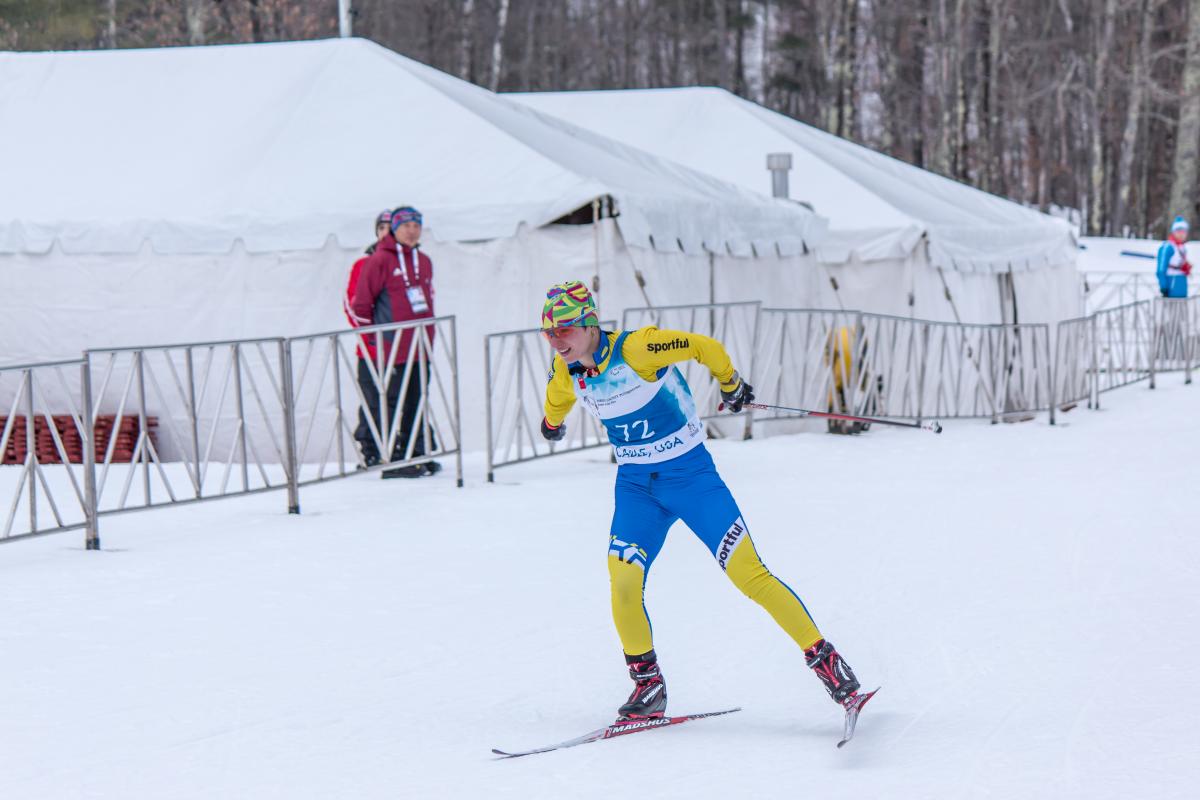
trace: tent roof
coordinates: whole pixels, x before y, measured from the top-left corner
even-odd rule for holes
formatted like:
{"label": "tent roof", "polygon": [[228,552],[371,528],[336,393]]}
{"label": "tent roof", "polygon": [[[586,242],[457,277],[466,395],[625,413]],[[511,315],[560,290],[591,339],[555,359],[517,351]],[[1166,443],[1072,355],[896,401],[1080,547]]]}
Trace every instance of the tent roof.
{"label": "tent roof", "polygon": [[821,236],[825,222],[796,204],[761,197],[534,111],[363,39],[336,39],[289,43],[61,53],[0,53],[0,167],[6,190],[0,194],[0,252],[44,252],[57,241],[66,252],[133,252],[148,242],[159,252],[228,252],[239,238],[249,251],[321,248],[331,234],[347,247],[368,242],[378,210],[404,203],[422,208],[431,235],[442,240],[481,240],[511,236],[521,224],[541,226],[608,194],[615,199],[621,231],[631,245],[692,252],[798,252]]}
{"label": "tent roof", "polygon": [[907,256],[924,236],[928,237],[931,261],[937,266],[969,271],[1023,269],[1071,262],[1076,250],[1069,224],[1004,199],[942,177],[832,135],[716,88],[695,87],[672,89],[511,94],[521,102],[754,191],[770,194],[772,182],[765,163],[767,153],[791,153],[790,197],[808,203],[830,222],[830,235],[816,251],[823,261],[842,262],[853,256],[866,261]]}

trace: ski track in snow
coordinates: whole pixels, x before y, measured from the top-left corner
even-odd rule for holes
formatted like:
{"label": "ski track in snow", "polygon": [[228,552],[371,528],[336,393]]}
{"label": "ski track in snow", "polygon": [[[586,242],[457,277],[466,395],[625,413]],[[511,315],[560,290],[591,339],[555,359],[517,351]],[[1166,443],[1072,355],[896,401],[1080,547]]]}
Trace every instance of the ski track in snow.
{"label": "ski track in snow", "polygon": [[[283,492],[102,518],[103,553],[83,552],[81,531],[0,545],[0,798],[609,798],[631,792],[649,798],[820,796],[824,798],[1191,798],[1200,779],[1195,743],[1200,577],[1194,487],[1200,443],[1200,389],[1167,374],[1154,392],[1143,384],[1103,395],[1104,408],[1012,425],[946,420],[943,435],[877,428],[858,438],[809,433],[710,444],[766,564],[798,593],[868,687],[882,685],[845,750],[835,749],[842,721],[793,644],[762,611],[735,591],[688,529],[677,524],[652,572],[646,596],[674,715],[742,706],[738,714],[514,760],[496,760],[489,748],[525,749],[573,737],[608,723],[630,688],[610,616],[605,558],[614,469],[601,449],[500,469],[495,484],[484,483],[482,457],[468,456],[467,488],[456,490],[451,474],[409,482],[362,476],[301,490],[302,516],[288,516]],[[8,492],[13,472],[0,468],[0,487]]]}

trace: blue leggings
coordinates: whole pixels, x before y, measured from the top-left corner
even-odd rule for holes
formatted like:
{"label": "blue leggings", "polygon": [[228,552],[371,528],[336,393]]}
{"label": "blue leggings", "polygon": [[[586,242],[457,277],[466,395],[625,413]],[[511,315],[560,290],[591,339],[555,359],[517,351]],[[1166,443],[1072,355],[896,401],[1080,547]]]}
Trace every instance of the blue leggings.
{"label": "blue leggings", "polygon": [[734,498],[720,477],[706,448],[701,446],[680,457],[656,466],[619,467],[615,488],[615,509],[610,533],[609,558],[613,616],[626,655],[642,655],[653,649],[651,624],[644,606],[644,587],[650,568],[661,549],[671,524],[681,519],[707,547],[719,566],[743,593],[761,605],[803,649],[823,638],[799,597],[784,583],[770,573],[759,558]]}

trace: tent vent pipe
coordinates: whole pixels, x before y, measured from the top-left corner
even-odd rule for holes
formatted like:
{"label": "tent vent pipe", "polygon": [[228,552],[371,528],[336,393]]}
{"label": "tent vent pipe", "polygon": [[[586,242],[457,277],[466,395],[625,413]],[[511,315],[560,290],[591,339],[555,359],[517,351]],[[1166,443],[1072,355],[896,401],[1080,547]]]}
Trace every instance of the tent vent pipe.
{"label": "tent vent pipe", "polygon": [[772,192],[773,197],[787,199],[789,195],[788,177],[792,166],[792,155],[788,153],[768,153],[767,158],[767,169],[771,172]]}

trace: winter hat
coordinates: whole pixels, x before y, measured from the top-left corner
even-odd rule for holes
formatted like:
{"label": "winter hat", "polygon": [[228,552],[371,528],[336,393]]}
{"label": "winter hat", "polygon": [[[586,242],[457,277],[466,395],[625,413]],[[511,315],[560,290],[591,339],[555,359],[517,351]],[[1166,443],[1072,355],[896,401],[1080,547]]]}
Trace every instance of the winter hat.
{"label": "winter hat", "polygon": [[390,220],[390,226],[393,232],[401,225],[407,222],[415,222],[419,225],[423,225],[423,217],[421,213],[411,206],[403,206],[397,208],[392,212]]}
{"label": "winter hat", "polygon": [[386,224],[390,226],[390,222],[392,214],[392,209],[385,209],[377,215],[375,222],[376,227],[381,224]]}
{"label": "winter hat", "polygon": [[1173,233],[1179,230],[1189,231],[1189,225],[1185,218],[1181,216],[1177,216],[1171,224],[1170,231]]}
{"label": "winter hat", "polygon": [[542,330],[570,326],[599,326],[598,316],[592,295],[581,281],[568,281],[551,287],[547,292],[542,314]]}

